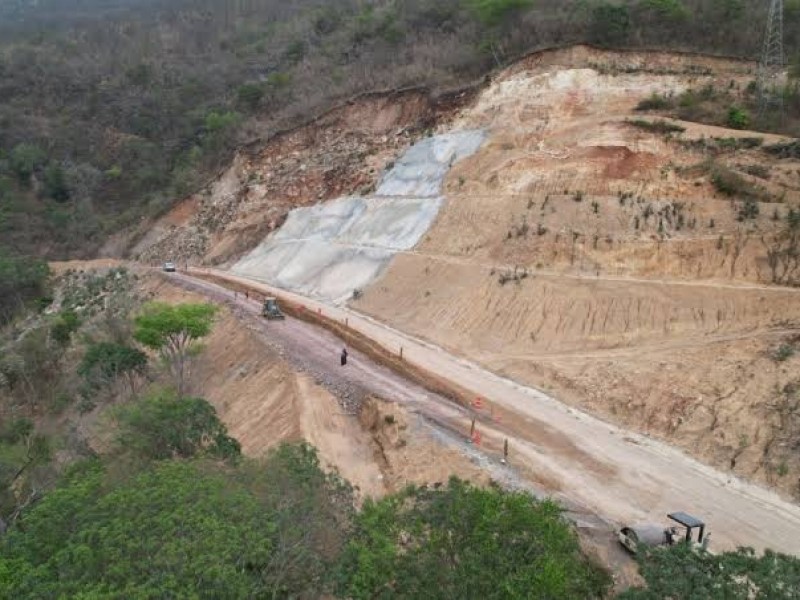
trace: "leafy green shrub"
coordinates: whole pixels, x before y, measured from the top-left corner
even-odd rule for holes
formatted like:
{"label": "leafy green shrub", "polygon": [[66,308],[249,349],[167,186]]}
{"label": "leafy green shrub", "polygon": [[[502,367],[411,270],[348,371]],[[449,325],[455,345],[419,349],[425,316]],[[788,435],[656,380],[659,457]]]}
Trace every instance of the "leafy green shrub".
{"label": "leafy green shrub", "polygon": [[239,119],[239,115],[232,111],[221,112],[217,111],[210,111],[205,118],[205,127],[208,132],[213,133],[219,132],[231,127],[237,123]]}
{"label": "leafy green shrub", "polygon": [[760,212],[760,208],[758,202],[752,198],[747,198],[738,209],[737,220],[741,222],[748,220],[752,220],[757,218]]}
{"label": "leafy green shrub", "polygon": [[787,226],[790,231],[794,231],[800,228],[800,210],[794,208],[790,208],[787,214]]}
{"label": "leafy green shrub", "polygon": [[660,110],[665,110],[673,107],[673,100],[663,95],[658,94],[654,92],[650,97],[643,100],[638,103],[635,110],[639,111]]}
{"label": "leafy green shrub", "polygon": [[651,11],[655,12],[660,19],[665,19],[673,21],[683,21],[690,17],[690,13],[686,6],[679,0],[642,0],[641,6]]}
{"label": "leafy green shrub", "polygon": [[758,147],[763,144],[763,138],[757,137],[728,137],[724,138],[711,138],[715,146],[722,150],[733,150],[750,149]]}
{"label": "leafy green shrub", "polygon": [[63,310],[58,315],[52,324],[50,330],[52,338],[61,346],[66,346],[70,343],[72,334],[77,331],[80,326],[80,320],[77,314],[71,310]]}
{"label": "leafy green shrub", "polygon": [[717,191],[731,197],[738,197],[755,199],[759,196],[757,190],[747,181],[737,173],[726,167],[720,165],[716,165],[712,167],[711,182]]}
{"label": "leafy green shrub", "polygon": [[226,428],[219,419],[213,406],[202,398],[180,398],[171,393],[162,391],[119,408],[116,414],[120,429],[118,441],[121,449],[147,460],[161,460],[173,458],[189,458],[199,456],[209,456],[225,459],[237,459],[240,455],[240,445],[236,440],[228,436]]}
{"label": "leafy green shrub", "polygon": [[739,107],[731,106],[728,111],[727,122],[728,126],[734,129],[745,129],[749,126],[750,122],[749,116],[745,110]]}
{"label": "leafy green shrub", "polygon": [[284,54],[285,58],[291,63],[296,63],[302,60],[306,54],[306,43],[302,40],[294,40],[288,45]]}
{"label": "leafy green shrub", "polygon": [[33,431],[34,427],[33,423],[29,420],[25,418],[15,418],[0,426],[0,442],[7,444],[15,444],[26,438]]}
{"label": "leafy green shrub", "polygon": [[106,170],[105,173],[106,177],[113,180],[121,177],[123,173],[122,168],[118,165],[113,165],[110,169]]}
{"label": "leafy green shrub", "polygon": [[796,593],[800,586],[800,558],[766,550],[760,557],[750,548],[740,548],[735,551],[716,554],[695,551],[684,542],[673,546],[658,548],[637,555],[641,573],[646,581],[646,587],[629,589],[618,596],[619,600],[661,600],[665,598],[687,598],[770,600],[790,600],[797,597]]}
{"label": "leafy green shrub", "polygon": [[264,94],[263,88],[260,84],[254,83],[248,83],[240,86],[237,90],[237,95],[238,101],[250,110],[257,108]]}
{"label": "leafy green shrub", "polygon": [[136,376],[144,373],[148,360],[146,355],[138,349],[125,345],[108,342],[90,344],[79,366],[77,371],[90,387],[97,388],[111,383],[119,377],[127,377],[132,389],[134,388],[133,382]]}
{"label": "leafy green shrub", "polygon": [[513,13],[528,7],[532,4],[532,0],[468,0],[468,4],[471,11],[476,18],[485,25],[497,25]]}
{"label": "leafy green shrub", "polygon": [[593,42],[604,46],[621,45],[627,41],[630,34],[631,20],[628,6],[604,1],[595,5],[591,12],[590,29],[590,36]]}
{"label": "leafy green shrub", "polygon": [[625,121],[629,124],[638,128],[655,133],[664,134],[677,133],[681,133],[685,131],[685,128],[677,124],[666,121],[662,119],[651,121],[639,119]]}
{"label": "leafy green shrub", "polygon": [[9,166],[12,171],[18,178],[21,182],[27,182],[36,169],[42,166],[46,162],[46,157],[43,151],[38,147],[32,144],[22,143],[14,147],[11,152],[9,158]]}
{"label": "leafy green shrub", "polygon": [[779,158],[789,158],[800,159],[800,140],[792,140],[794,141],[774,144],[769,145],[764,147],[764,151],[768,153],[776,156]]}
{"label": "leafy green shrub", "polygon": [[777,362],[783,362],[787,360],[793,356],[795,352],[794,348],[791,344],[783,343],[777,349],[774,354],[774,360]]}
{"label": "leafy green shrub", "polygon": [[356,520],[353,538],[346,548],[340,570],[339,596],[357,599],[380,598],[466,598],[587,599],[604,597],[610,582],[609,574],[582,555],[575,533],[561,517],[561,508],[549,501],[538,501],[526,493],[477,488],[454,477],[444,488],[436,489],[410,487],[401,493],[376,502],[367,500]]}

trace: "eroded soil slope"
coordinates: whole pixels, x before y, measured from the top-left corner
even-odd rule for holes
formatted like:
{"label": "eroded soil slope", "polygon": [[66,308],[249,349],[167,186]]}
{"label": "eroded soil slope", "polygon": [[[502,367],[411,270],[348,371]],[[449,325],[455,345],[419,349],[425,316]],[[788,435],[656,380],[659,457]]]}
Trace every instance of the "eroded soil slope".
{"label": "eroded soil slope", "polygon": [[[769,257],[784,240],[789,213],[800,202],[798,161],[774,159],[758,146],[781,141],[773,136],[685,123],[668,135],[632,124],[633,120],[657,121],[657,115],[637,113],[636,104],[655,93],[668,95],[709,86],[744,90],[753,77],[752,65],[705,58],[637,53],[613,54],[577,48],[533,57],[498,76],[453,122],[453,127],[488,129],[488,140],[476,154],[453,167],[446,184],[446,202],[435,225],[416,249],[395,258],[385,275],[352,306],[394,326],[469,357],[520,382],[552,390],[560,398],[635,429],[668,439],[712,465],[768,484],[796,496],[800,493],[800,402],[800,360],[791,354],[800,324],[800,295],[795,288],[775,286],[792,282]],[[730,196],[721,190],[720,177],[733,177],[739,187]]]}
{"label": "eroded soil slope", "polygon": [[[357,487],[359,497],[380,497],[412,483],[422,484],[445,481],[452,473],[479,482],[485,482],[485,475],[462,454],[435,441],[418,422],[418,418],[390,400],[370,397],[354,405],[348,391],[323,385],[330,380],[325,374],[301,370],[291,363],[284,348],[270,342],[258,319],[231,305],[221,305],[221,313],[200,355],[192,367],[191,393],[204,397],[214,405],[230,433],[241,443],[244,454],[259,458],[280,442],[307,441],[316,447],[323,462]],[[172,302],[207,302],[209,298],[171,284],[167,278],[150,277],[145,287],[156,299]],[[338,369],[337,361],[331,360],[331,370]]]}
{"label": "eroded soil slope", "polygon": [[790,212],[800,210],[800,161],[777,158],[762,148],[783,141],[777,136],[674,121],[658,111],[636,111],[639,102],[656,94],[672,99],[691,89],[695,98],[720,89],[734,99],[746,92],[756,73],[754,64],[714,58],[646,52],[605,53],[582,46],[534,54],[469,92],[435,101],[421,92],[368,96],[327,113],[307,126],[277,136],[260,148],[244,149],[232,166],[205,190],[185,201],[142,237],[133,253],[150,262],[172,259],[229,266],[282,224],[289,210],[345,195],[370,192],[381,174],[421,135],[469,129],[485,129],[488,138],[478,152],[452,167],[444,185],[445,201],[437,220],[416,248],[398,253],[383,276],[352,306],[400,329],[435,342],[527,384],[554,390],[558,397],[639,430],[671,440],[708,463],[800,495],[799,359],[791,354],[800,317],[800,295],[790,286],[800,278],[799,235],[787,236]]}

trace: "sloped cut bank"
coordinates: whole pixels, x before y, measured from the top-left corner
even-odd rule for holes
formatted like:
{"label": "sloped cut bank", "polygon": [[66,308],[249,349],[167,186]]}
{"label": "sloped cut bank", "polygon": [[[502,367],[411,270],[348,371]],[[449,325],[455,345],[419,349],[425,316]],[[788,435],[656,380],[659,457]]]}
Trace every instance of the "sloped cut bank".
{"label": "sloped cut bank", "polygon": [[395,253],[414,247],[433,223],[442,205],[441,191],[445,176],[453,164],[477,151],[486,135],[478,129],[444,134],[424,139],[410,148],[383,177],[375,194],[368,197],[345,197],[311,207],[295,209],[289,215],[285,224],[231,268],[234,273],[327,301],[342,303],[351,297],[355,289],[363,288],[377,277]]}

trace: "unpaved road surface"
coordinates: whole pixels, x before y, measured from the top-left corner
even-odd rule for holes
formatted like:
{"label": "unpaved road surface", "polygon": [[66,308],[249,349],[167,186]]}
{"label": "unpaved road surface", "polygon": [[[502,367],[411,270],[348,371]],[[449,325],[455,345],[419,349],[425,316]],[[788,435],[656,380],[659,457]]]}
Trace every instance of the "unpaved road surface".
{"label": "unpaved road surface", "polygon": [[[315,383],[325,387],[335,395],[341,406],[343,415],[355,416],[361,402],[369,396],[376,396],[389,401],[400,403],[421,416],[437,431],[439,439],[458,446],[475,461],[488,470],[493,478],[507,486],[542,493],[547,491],[518,476],[514,468],[503,466],[499,461],[473,448],[468,441],[468,430],[472,415],[468,410],[449,400],[407,380],[349,347],[347,366],[340,366],[340,354],[344,344],[336,336],[320,327],[289,317],[281,321],[268,321],[259,317],[261,305],[253,299],[232,292],[218,285],[180,273],[169,275],[171,282],[193,292],[201,294],[213,301],[228,304],[240,318],[244,318],[251,329],[261,334],[281,352],[281,356],[295,368],[309,375]],[[577,504],[566,502],[571,514],[584,525],[600,525],[601,521],[588,514],[583,514]]]}
{"label": "unpaved road surface", "polygon": [[[509,438],[512,469],[504,470],[532,482],[534,489],[542,489],[580,511],[594,514],[612,522],[664,522],[666,513],[681,509],[703,518],[713,535],[713,548],[721,550],[743,545],[800,555],[800,507],[754,485],[748,484],[701,464],[665,444],[628,432],[567,406],[538,391],[509,381],[428,343],[416,339],[348,309],[334,307],[221,271],[197,270],[264,293],[274,294],[341,321],[347,320],[350,328],[391,350],[403,348],[405,359],[474,392],[485,400],[484,409],[476,411],[487,463],[496,468],[496,453],[504,438]],[[448,431],[467,433],[472,413],[418,388],[353,352],[347,369],[353,385],[407,405]],[[341,341],[310,326],[288,319],[283,323],[269,322],[264,329],[287,345],[296,344],[295,351],[311,363],[337,366]],[[176,278],[220,295],[222,289],[190,276],[176,273]]]}

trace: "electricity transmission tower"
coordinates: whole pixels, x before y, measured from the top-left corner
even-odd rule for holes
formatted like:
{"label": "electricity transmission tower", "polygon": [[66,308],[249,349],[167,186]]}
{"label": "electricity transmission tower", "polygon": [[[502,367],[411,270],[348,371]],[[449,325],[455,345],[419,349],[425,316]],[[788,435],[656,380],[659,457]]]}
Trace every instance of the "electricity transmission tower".
{"label": "electricity transmission tower", "polygon": [[783,0],[769,0],[770,4],[767,25],[762,54],[758,69],[757,84],[759,99],[759,112],[762,116],[771,107],[776,107],[781,114],[783,110],[783,95],[778,86],[780,77],[786,65],[786,60],[783,45]]}

